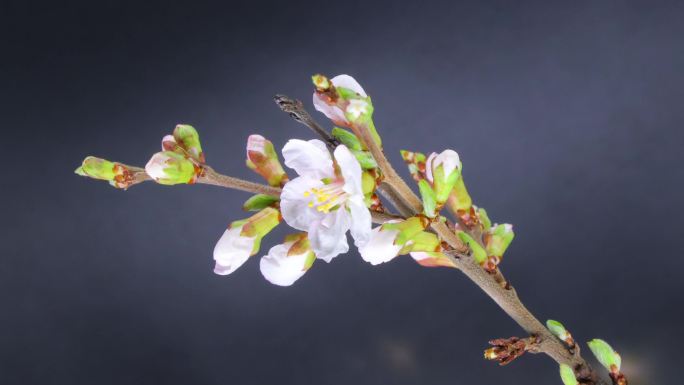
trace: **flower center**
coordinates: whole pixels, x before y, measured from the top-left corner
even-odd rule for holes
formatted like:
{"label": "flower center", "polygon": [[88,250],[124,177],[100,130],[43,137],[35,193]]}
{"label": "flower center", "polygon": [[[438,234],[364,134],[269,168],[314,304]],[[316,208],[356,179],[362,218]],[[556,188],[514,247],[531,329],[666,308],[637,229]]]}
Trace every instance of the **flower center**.
{"label": "flower center", "polygon": [[334,209],[344,202],[349,194],[343,190],[344,182],[334,182],[319,188],[312,188],[304,192],[304,197],[312,197],[311,201],[307,205],[315,209],[320,212],[327,213]]}

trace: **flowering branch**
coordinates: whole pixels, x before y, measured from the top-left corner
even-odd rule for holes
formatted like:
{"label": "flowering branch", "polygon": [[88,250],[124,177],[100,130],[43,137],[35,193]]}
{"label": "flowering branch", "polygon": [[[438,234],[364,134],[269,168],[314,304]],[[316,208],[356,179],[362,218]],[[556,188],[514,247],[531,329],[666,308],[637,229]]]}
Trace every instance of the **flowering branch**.
{"label": "flowering branch", "polygon": [[[480,265],[472,259],[469,248],[443,223],[436,221],[429,225],[453,250],[445,254],[454,266],[460,270],[486,293],[491,298],[517,323],[528,333],[537,337],[536,351],[546,353],[558,363],[568,365],[574,369],[577,377],[584,384],[593,384],[600,385],[606,383],[596,377],[588,363],[578,354],[572,354],[521,302],[514,288],[508,284],[502,285],[505,280],[499,272],[493,275],[482,269]],[[388,195],[393,198],[393,203],[397,202],[410,210],[408,215],[420,213],[422,209],[422,204],[420,200],[395,170],[375,140],[371,136],[371,131],[361,126],[354,124],[352,128],[354,132],[367,147],[375,159],[384,178],[384,185],[388,186]],[[296,109],[298,116],[310,116],[304,109],[303,105],[299,102]],[[450,205],[451,214],[457,214]]]}
{"label": "flowering branch", "polygon": [[[316,260],[328,262],[349,249],[345,233],[350,232],[362,258],[374,265],[388,262],[400,255],[409,254],[418,264],[428,267],[446,267],[459,269],[530,335],[526,338],[514,337],[489,341],[493,347],[485,351],[485,357],[506,364],[525,353],[545,353],[559,364],[561,379],[565,385],[606,385],[581,356],[579,346],[561,323],[550,319],[545,326],[524,306],[511,284],[505,279],[498,266],[514,236],[511,224],[492,224],[485,210],[473,205],[462,176],[462,162],[453,149],[427,155],[402,150],[402,155],[418,187],[419,197],[398,174],[384,154],[382,142],[372,119],[373,107],[370,98],[356,81],[346,74],[331,79],[315,74],[314,106],[337,126],[329,132],[313,119],[300,101],[278,94],[274,99],[278,106],[298,122],[308,127],[323,140],[289,140],[282,150],[286,165],[298,175],[292,180],[282,166],[272,143],[258,134],[248,137],[246,165],[266,180],[267,184],[256,183],[220,174],[206,163],[197,131],[190,125],[177,125],[173,132],[162,139],[162,151],[154,154],[144,169],[89,156],[75,172],[80,175],[107,181],[115,187],[123,189],[148,180],[164,185],[187,184],[207,184],[254,193],[242,207],[257,214],[230,223],[214,248],[215,274],[229,275],[259,251],[262,240],[282,221],[300,231],[285,237],[283,243],[273,246],[260,261],[261,274],[272,284],[290,286],[308,271]],[[596,339],[588,343],[593,354],[608,371],[614,385],[627,385],[627,379],[621,371],[621,357],[604,341]],[[388,212],[376,192],[400,214],[395,215]],[[452,215],[453,221],[440,214],[444,207]],[[371,229],[371,222],[381,225]]]}

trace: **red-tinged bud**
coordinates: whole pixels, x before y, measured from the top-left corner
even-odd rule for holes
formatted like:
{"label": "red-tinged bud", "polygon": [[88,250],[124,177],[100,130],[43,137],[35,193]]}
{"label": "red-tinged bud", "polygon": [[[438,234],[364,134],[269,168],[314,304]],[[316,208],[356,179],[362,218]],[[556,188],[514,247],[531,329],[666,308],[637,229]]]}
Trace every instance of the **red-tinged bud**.
{"label": "red-tinged bud", "polygon": [[489,341],[489,344],[494,347],[485,350],[484,357],[489,360],[497,360],[501,366],[508,364],[528,351],[534,351],[537,349],[540,339],[533,335],[532,337],[521,339],[517,337],[513,337],[505,339],[497,339]]}
{"label": "red-tinged bud", "polygon": [[411,252],[410,254],[413,259],[420,265],[426,267],[444,267],[457,268],[453,261],[446,255],[440,252]]}
{"label": "red-tinged bud", "polygon": [[280,162],[277,154],[272,143],[260,135],[250,135],[247,142],[247,158],[246,163],[248,167],[263,177],[271,186],[282,186],[288,181],[288,177],[283,168]]}
{"label": "red-tinged bud", "polygon": [[490,273],[495,273],[501,260],[500,257],[491,255],[493,256],[488,256],[484,263],[482,265],[483,269]]}

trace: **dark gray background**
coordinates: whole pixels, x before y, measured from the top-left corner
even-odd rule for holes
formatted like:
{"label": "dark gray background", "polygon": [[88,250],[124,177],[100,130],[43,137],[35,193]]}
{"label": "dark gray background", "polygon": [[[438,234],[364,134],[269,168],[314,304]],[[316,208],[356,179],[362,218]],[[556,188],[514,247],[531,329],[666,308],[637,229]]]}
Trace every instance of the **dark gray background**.
{"label": "dark gray background", "polygon": [[[624,355],[624,369],[634,384],[669,384],[681,378],[677,362],[681,354],[683,168],[684,120],[684,7],[681,2],[458,2],[407,4],[344,0],[339,2],[257,2],[201,6],[194,4],[42,4],[12,1],[2,3],[1,117],[3,122],[2,183],[3,208],[0,271],[0,384],[560,384],[556,365],[546,357],[530,355],[503,369],[481,358],[487,339],[521,334],[519,328],[458,271],[421,268],[406,258],[377,268],[363,262],[355,252],[318,264],[290,289],[273,286],[261,278],[256,257],[228,278],[212,274],[212,248],[228,222],[243,217],[240,207],[247,194],[208,186],[164,187],[150,183],[122,192],[71,173],[83,157],[91,154],[142,166],[177,122],[191,123],[199,129],[209,164],[226,174],[260,180],[243,166],[245,138],[251,133],[265,134],[280,148],[289,137],[310,138],[309,132],[280,112],[270,99],[278,91],[310,102],[312,73],[352,73],[374,98],[376,121],[391,159],[399,164],[399,148],[427,151],[454,148],[461,154],[470,192],[495,220],[514,223],[517,237],[502,265],[527,305],[538,317],[562,319],[580,341],[604,337]],[[284,226],[264,243],[265,249],[286,234]]]}

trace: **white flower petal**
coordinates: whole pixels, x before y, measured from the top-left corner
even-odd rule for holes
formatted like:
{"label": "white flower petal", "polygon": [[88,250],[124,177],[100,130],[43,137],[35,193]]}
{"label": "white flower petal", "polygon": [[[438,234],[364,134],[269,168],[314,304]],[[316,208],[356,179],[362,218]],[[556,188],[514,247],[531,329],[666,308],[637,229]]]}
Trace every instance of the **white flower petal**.
{"label": "white flower petal", "polygon": [[411,252],[410,255],[414,260],[419,261],[426,259],[432,258],[434,257],[427,252]]}
{"label": "white flower petal", "polygon": [[322,221],[311,223],[308,234],[312,249],[318,258],[329,262],[336,256],[342,253],[346,253],[349,249],[345,233],[349,230],[351,223],[350,215],[343,207],[326,214]]}
{"label": "white flower petal", "polygon": [[437,154],[433,152],[428,157],[426,161],[426,168],[425,166],[426,172],[426,178],[430,183],[434,182],[432,170],[433,166],[433,163]]}
{"label": "white flower petal", "polygon": [[335,87],[341,87],[349,89],[359,94],[364,98],[368,97],[364,90],[358,82],[351,76],[345,74],[341,74],[336,76],[331,79],[331,81]]}
{"label": "white flower petal", "polygon": [[447,176],[451,174],[455,169],[461,169],[461,163],[460,158],[457,152],[453,150],[447,149],[435,157],[432,163],[432,167],[437,167],[442,164],[444,171],[444,175]]}
{"label": "white flower petal", "polygon": [[255,152],[261,154],[265,154],[265,149],[266,139],[262,136],[257,134],[253,134],[248,137],[246,149],[248,153],[251,152]]}
{"label": "white flower petal", "polygon": [[304,231],[308,230],[313,222],[319,222],[324,218],[324,214],[308,206],[310,199],[304,193],[313,188],[320,187],[324,185],[320,180],[305,176],[300,176],[286,183],[281,193],[280,207],[283,218],[288,225],[296,229]]}
{"label": "white flower petal", "polygon": [[145,167],[146,172],[152,179],[157,180],[163,179],[167,177],[165,171],[167,161],[170,159],[165,153],[161,152],[153,155],[148,162]]}
{"label": "white flower petal", "polygon": [[338,165],[345,183],[343,187],[344,191],[352,195],[362,195],[362,172],[360,164],[356,158],[345,145],[338,145],[334,152],[334,156],[337,164]]}
{"label": "white flower petal", "polygon": [[252,253],[256,237],[248,237],[240,236],[242,229],[242,225],[234,228],[226,230],[215,246],[213,254],[216,264],[214,272],[220,275],[227,275],[233,272],[243,264],[245,263]]}
{"label": "white flower petal", "polygon": [[314,93],[313,96],[313,100],[314,108],[318,111],[322,113],[329,119],[339,125],[346,126],[348,123],[343,111],[340,107],[334,105],[330,105],[325,102],[318,94]]}
{"label": "white flower petal", "polygon": [[292,139],[287,142],[282,151],[285,165],[293,169],[300,175],[304,175],[319,179],[328,178],[334,176],[333,162],[325,145],[322,141],[316,139],[307,141]]}
{"label": "white flower petal", "polygon": [[376,265],[390,261],[397,256],[402,247],[402,246],[393,244],[399,232],[398,230],[381,230],[382,226],[380,226],[373,229],[369,241],[363,246],[358,248],[363,259],[373,265]]}
{"label": "white flower petal", "polygon": [[371,228],[372,218],[369,209],[366,207],[365,202],[362,196],[356,196],[348,198],[347,207],[349,208],[351,216],[351,221],[350,232],[354,240],[356,247],[361,247],[367,243],[371,237]]}
{"label": "white flower petal", "polygon": [[264,277],[270,282],[276,285],[283,286],[290,286],[306,273],[305,264],[310,253],[306,252],[302,254],[289,256],[287,255],[290,248],[294,242],[288,242],[274,246],[269,250],[268,255],[262,257],[260,261],[260,270]]}
{"label": "white flower petal", "polygon": [[173,151],[177,143],[173,135],[165,135],[162,140],[162,151]]}

